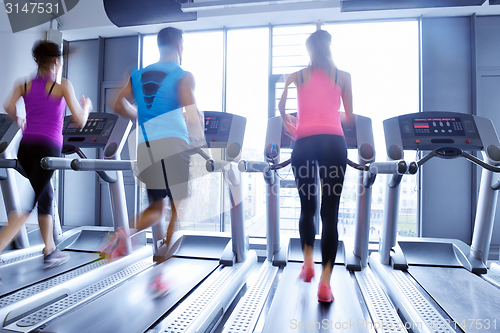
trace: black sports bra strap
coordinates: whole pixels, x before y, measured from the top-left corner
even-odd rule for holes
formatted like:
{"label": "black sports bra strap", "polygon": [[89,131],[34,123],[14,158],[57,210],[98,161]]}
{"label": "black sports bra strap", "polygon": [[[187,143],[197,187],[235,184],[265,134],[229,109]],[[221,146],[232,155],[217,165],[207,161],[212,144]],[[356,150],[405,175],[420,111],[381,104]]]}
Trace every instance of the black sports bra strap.
{"label": "black sports bra strap", "polygon": [[27,90],[27,80],[25,79],[24,87],[24,91],[23,95],[25,95]]}
{"label": "black sports bra strap", "polygon": [[56,82],[54,80],[53,84],[52,84],[48,94],[48,96],[50,96],[54,87]]}

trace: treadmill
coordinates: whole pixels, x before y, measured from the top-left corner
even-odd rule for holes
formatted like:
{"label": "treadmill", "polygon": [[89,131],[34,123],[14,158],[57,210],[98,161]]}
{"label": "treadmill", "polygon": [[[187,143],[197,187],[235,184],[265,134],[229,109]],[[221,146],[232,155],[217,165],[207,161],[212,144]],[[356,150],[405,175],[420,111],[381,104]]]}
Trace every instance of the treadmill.
{"label": "treadmill", "polygon": [[[323,331],[380,332],[407,332],[395,309],[379,285],[367,264],[368,255],[369,223],[371,199],[371,187],[377,174],[402,174],[408,171],[405,161],[375,162],[375,155],[371,119],[355,114],[354,126],[347,125],[345,115],[341,112],[341,120],[348,149],[358,149],[359,164],[348,160],[348,165],[359,171],[358,185],[362,190],[358,197],[357,206],[357,224],[354,242],[339,242],[337,255],[332,277],[335,301],[330,305],[317,302],[317,283],[303,283],[298,278],[303,260],[300,238],[293,238],[283,247],[280,242],[279,188],[287,185],[285,180],[280,180],[276,171],[290,164],[290,159],[280,163],[280,149],[291,147],[293,143],[284,131],[280,116],[269,119],[264,154],[267,162],[240,161],[240,169],[246,172],[262,172],[267,185],[267,257],[254,282],[236,306],[231,316],[227,321],[222,332],[226,333],[259,332],[291,332],[309,330],[316,332]],[[320,239],[316,239],[314,253],[316,277],[313,281],[317,282],[321,273],[321,262]]]}
{"label": "treadmill", "polygon": [[[112,230],[104,230],[98,227],[79,227],[63,233],[62,242],[57,245],[62,250],[71,252],[69,261],[63,265],[44,270],[41,249],[34,255],[4,264],[0,269],[2,276],[2,284],[0,288],[0,319],[2,323],[1,330],[3,330],[19,317],[25,316],[41,305],[70,297],[80,297],[78,293],[106,276],[122,273],[119,278],[114,278],[115,284],[152,265],[151,259],[147,259],[151,254],[150,248],[146,247],[144,234],[137,237],[138,241],[134,242],[136,251],[127,257],[123,258],[111,263],[107,260],[100,259],[98,252],[100,247],[104,245],[107,240],[107,234]],[[125,142],[125,130],[131,126],[117,126],[118,116],[106,115],[105,127],[92,138],[97,142],[113,144],[113,142]],[[67,130],[71,125],[71,119],[68,115],[65,121],[65,129],[64,138],[66,143],[71,142],[72,135],[68,135]],[[15,167],[17,160],[6,160]],[[84,298],[89,298],[92,294],[87,293]],[[24,249],[12,252],[27,251],[31,249]],[[132,270],[128,266],[136,264]],[[124,268],[130,270],[123,273]],[[125,206],[124,202],[119,205]],[[140,236],[144,237],[141,242]],[[91,126],[89,122],[87,126]]]}
{"label": "treadmill", "polygon": [[[398,116],[384,121],[388,159],[399,159],[403,157],[403,150],[430,150],[430,152],[416,163],[419,167],[434,157],[449,159],[463,157],[483,168],[473,239],[470,247],[461,241],[446,239],[431,239],[397,240],[397,218],[399,190],[399,181],[391,179],[386,190],[386,204],[379,253],[371,253],[370,265],[384,283],[384,287],[398,308],[410,322],[414,313],[425,311],[427,320],[423,324],[422,331],[443,332],[472,332],[499,331],[498,318],[500,311],[500,289],[492,283],[493,275],[487,272],[486,263],[493,227],[497,193],[492,183],[493,173],[500,172],[500,143],[492,123],[489,119],[455,112],[426,112]],[[483,152],[484,161],[469,154],[463,150]]]}
{"label": "treadmill", "polygon": [[[249,271],[256,263],[256,253],[248,250],[248,241],[244,233],[241,185],[237,163],[241,150],[246,119],[239,116],[227,113],[205,111],[205,136],[209,149],[222,149],[225,159],[216,161],[198,149],[193,149],[193,153],[198,153],[207,159],[207,170],[211,172],[222,172],[230,184],[231,210],[231,233],[181,232],[176,233],[171,247],[157,265],[150,267],[133,278],[95,299],[74,304],[70,307],[59,310],[60,304],[51,304],[10,325],[8,330],[18,332],[143,332],[147,331],[210,332],[214,330],[245,283]],[[165,278],[173,285],[164,297],[155,298],[150,294],[148,286],[152,278],[162,272]],[[71,164],[76,170],[86,170],[92,163],[95,170],[108,170],[115,167],[104,161],[76,159]],[[37,321],[28,328],[26,323]]]}

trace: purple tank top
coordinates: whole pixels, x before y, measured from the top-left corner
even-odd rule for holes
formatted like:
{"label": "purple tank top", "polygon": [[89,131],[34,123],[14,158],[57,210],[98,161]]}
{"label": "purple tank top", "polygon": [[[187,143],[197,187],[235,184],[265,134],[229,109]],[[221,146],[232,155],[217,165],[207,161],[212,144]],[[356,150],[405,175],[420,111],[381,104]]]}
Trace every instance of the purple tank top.
{"label": "purple tank top", "polygon": [[61,149],[63,141],[62,133],[63,121],[65,112],[66,104],[64,97],[59,98],[50,94],[45,88],[48,80],[48,77],[38,77],[32,80],[31,89],[25,94],[24,99],[26,110],[26,123],[21,143],[49,145]]}

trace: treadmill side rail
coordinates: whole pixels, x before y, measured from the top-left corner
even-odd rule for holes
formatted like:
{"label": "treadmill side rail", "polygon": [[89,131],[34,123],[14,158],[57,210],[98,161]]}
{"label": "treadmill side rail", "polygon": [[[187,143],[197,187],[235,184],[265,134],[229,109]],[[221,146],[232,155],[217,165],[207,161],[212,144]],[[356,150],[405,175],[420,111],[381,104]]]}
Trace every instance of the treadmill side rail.
{"label": "treadmill side rail", "polygon": [[395,270],[391,267],[380,263],[379,253],[372,253],[370,257],[370,266],[377,276],[385,292],[390,298],[408,325],[410,325],[413,333],[443,333],[456,332],[450,324],[450,320],[445,319],[413,284],[407,277],[407,273]]}
{"label": "treadmill side rail", "polygon": [[[245,283],[247,278],[248,273],[253,265],[257,262],[257,256],[255,251],[249,251],[247,258],[244,262],[237,263],[233,266],[229,267],[221,267],[208,277],[206,281],[199,287],[187,298],[168,316],[153,330],[158,332],[167,331],[174,328],[176,333],[211,332],[218,324],[238,293]],[[183,326],[179,328],[178,323],[183,320]]]}

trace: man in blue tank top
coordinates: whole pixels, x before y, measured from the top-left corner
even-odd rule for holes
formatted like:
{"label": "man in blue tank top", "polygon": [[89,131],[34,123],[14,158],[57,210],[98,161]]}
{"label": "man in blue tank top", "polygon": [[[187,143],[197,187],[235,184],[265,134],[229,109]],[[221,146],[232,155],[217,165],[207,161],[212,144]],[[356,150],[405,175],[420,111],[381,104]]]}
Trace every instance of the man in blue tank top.
{"label": "man in blue tank top", "polygon": [[[171,205],[172,213],[167,232],[166,242],[168,247],[172,235],[177,217],[177,211],[182,199],[187,197],[188,191],[190,148],[206,146],[203,125],[204,119],[196,105],[194,95],[195,80],[192,74],[180,68],[183,49],[183,39],[181,30],[170,27],[161,30],[158,34],[157,41],[160,53],[160,60],[156,63],[132,73],[126,86],[118,95],[114,105],[115,112],[124,117],[138,122],[137,177],[147,187],[149,206],[137,218],[137,229],[142,230],[150,227],[162,220],[164,213],[164,200],[168,197]],[[152,287],[159,295],[166,292],[168,286],[159,275],[152,283]],[[135,99],[135,107],[127,99]],[[119,232],[117,237],[128,237]],[[124,243],[118,241],[114,244]]]}

